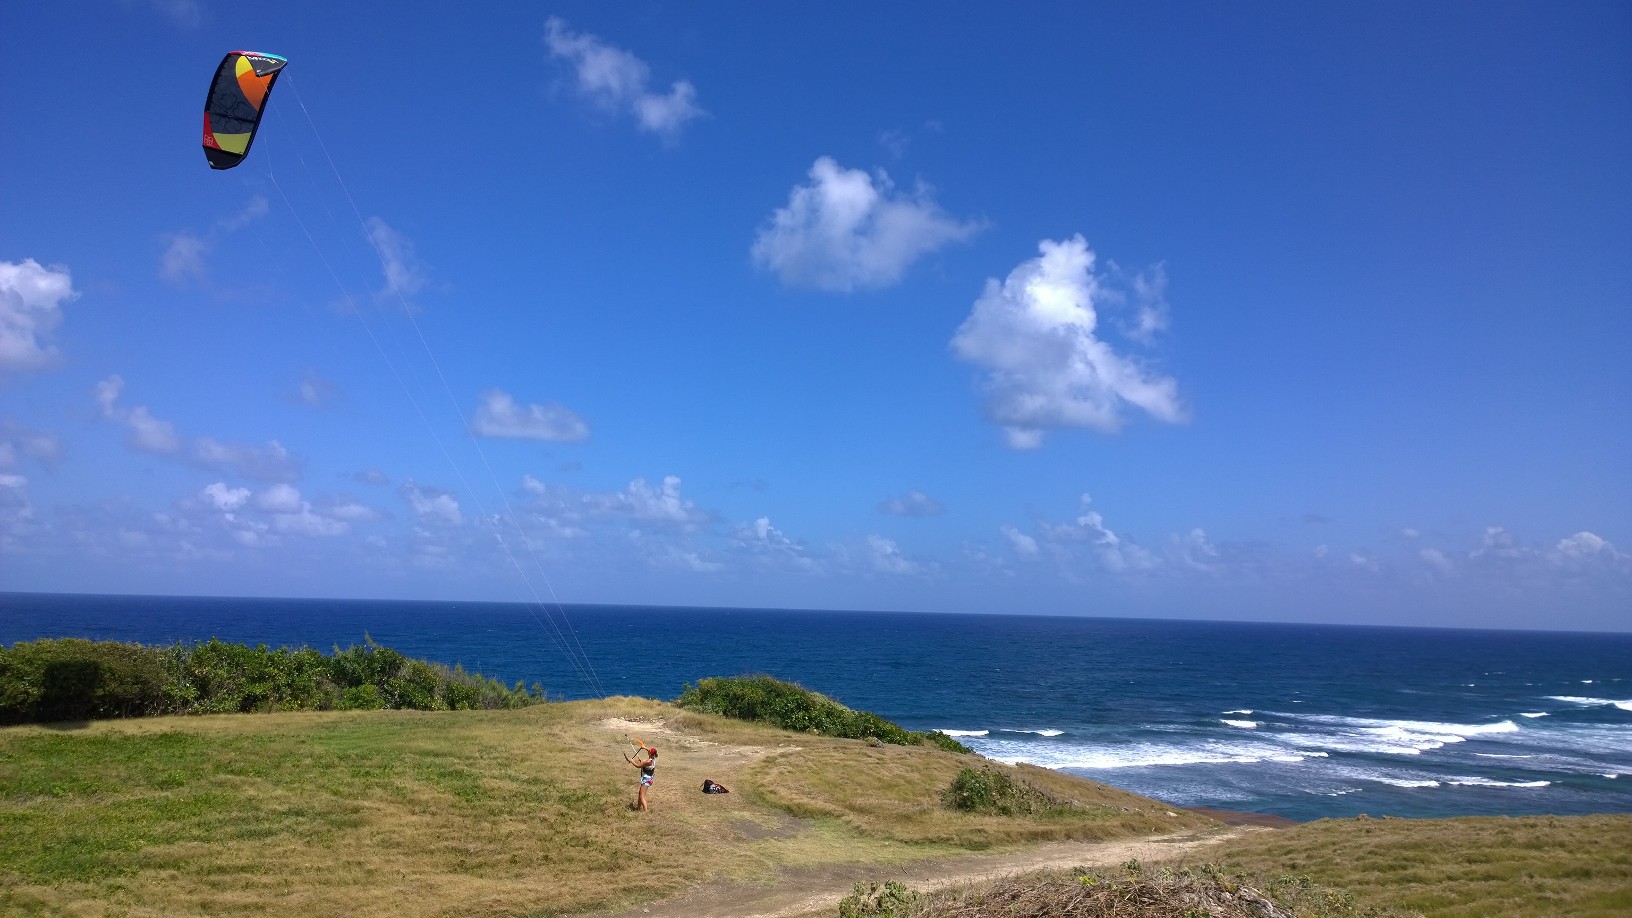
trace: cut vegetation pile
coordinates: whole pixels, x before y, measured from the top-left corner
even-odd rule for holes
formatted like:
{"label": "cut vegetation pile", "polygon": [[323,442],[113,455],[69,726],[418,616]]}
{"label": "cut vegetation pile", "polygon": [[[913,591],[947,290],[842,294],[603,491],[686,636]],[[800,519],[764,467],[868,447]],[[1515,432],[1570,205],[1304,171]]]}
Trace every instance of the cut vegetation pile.
{"label": "cut vegetation pile", "polygon": [[1260,889],[1212,868],[1147,871],[1131,860],[1120,874],[1084,871],[1049,871],[1004,879],[968,888],[921,894],[895,882],[858,885],[855,892],[840,903],[839,918],[1405,918],[1400,913],[1355,907],[1350,897],[1314,888],[1306,882],[1284,877]]}

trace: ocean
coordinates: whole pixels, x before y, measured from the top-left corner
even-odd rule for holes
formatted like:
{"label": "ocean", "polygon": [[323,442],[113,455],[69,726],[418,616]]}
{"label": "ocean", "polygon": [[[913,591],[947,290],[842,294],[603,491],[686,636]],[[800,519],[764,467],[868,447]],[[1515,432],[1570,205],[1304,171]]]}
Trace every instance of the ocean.
{"label": "ocean", "polygon": [[159,644],[210,639],[329,650],[373,640],[414,656],[460,665],[507,682],[539,683],[556,699],[622,694],[671,699],[702,677],[767,673],[916,729],[946,731],[985,756],[1066,771],[1173,803],[1274,814],[1300,820],[1357,815],[1417,817],[1632,812],[1632,634],[1490,631],[1059,617],[568,605],[562,608],[490,603],[64,595],[0,593],[0,643],[69,636]]}

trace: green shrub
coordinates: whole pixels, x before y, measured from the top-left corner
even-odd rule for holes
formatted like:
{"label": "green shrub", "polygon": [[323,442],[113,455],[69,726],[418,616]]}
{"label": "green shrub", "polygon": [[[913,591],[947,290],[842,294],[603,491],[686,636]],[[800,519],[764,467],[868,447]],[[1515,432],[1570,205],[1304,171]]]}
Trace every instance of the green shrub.
{"label": "green shrub", "polygon": [[1058,800],[1046,791],[989,766],[978,768],[962,768],[952,782],[941,794],[941,801],[948,807],[966,812],[999,814],[1007,816],[1028,815],[1039,815],[1072,809],[1071,804]]}
{"label": "green shrub", "polygon": [[896,880],[882,883],[856,883],[853,893],[839,902],[839,918],[896,918],[907,915],[909,909],[920,901],[921,895]]}
{"label": "green shrub", "polygon": [[704,678],[695,686],[688,685],[675,703],[682,708],[746,720],[767,723],[786,729],[843,738],[863,739],[874,738],[894,745],[917,745],[928,742],[950,751],[969,753],[969,749],[944,734],[930,734],[908,731],[874,714],[851,709],[828,697],[767,675],[729,678]]}
{"label": "green shrub", "polygon": [[167,678],[161,652],[135,644],[69,638],[20,643],[8,649],[0,647],[0,723],[18,723],[42,720],[58,721],[147,715],[164,712],[169,700],[166,690]]}
{"label": "green shrub", "polygon": [[0,724],[173,714],[232,713],[263,711],[396,708],[439,710],[516,708],[544,701],[542,688],[507,687],[492,679],[428,661],[410,659],[395,650],[379,646],[365,636],[365,643],[326,656],[313,649],[272,649],[217,640],[159,648],[79,639],[47,639],[0,648]]}

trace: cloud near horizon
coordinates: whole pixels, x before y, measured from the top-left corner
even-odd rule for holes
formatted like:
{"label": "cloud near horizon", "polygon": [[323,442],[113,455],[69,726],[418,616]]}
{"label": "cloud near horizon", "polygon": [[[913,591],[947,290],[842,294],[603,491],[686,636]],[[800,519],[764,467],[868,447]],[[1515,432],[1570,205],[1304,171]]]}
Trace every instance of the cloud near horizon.
{"label": "cloud near horizon", "polygon": [[1094,272],[1095,256],[1080,235],[1060,242],[1045,240],[1039,244],[1040,256],[1020,263],[1002,283],[992,278],[950,343],[956,356],[984,369],[985,416],[1003,428],[1009,447],[1022,450],[1039,448],[1048,429],[1086,428],[1112,434],[1123,427],[1125,408],[1135,407],[1166,423],[1183,423],[1188,415],[1179,400],[1176,381],[1118,353],[1097,335],[1097,303],[1105,297],[1101,278]]}
{"label": "cloud near horizon", "polygon": [[911,263],[951,243],[968,239],[985,226],[980,220],[958,221],[943,212],[927,186],[920,186],[911,193],[900,193],[883,169],[872,176],[858,169],[844,169],[831,157],[822,156],[809,168],[810,183],[793,187],[786,206],[775,211],[752,243],[751,256],[755,264],[775,272],[784,285],[847,293],[859,289],[877,289],[898,283]]}
{"label": "cloud near horizon", "polygon": [[696,88],[687,80],[676,80],[665,94],[649,90],[650,66],[631,53],[608,44],[593,34],[571,32],[562,18],[552,16],[546,22],[545,43],[552,57],[564,59],[573,65],[577,92],[603,109],[632,116],[642,130],[659,135],[666,141],[673,142],[685,124],[707,113],[696,102]]}

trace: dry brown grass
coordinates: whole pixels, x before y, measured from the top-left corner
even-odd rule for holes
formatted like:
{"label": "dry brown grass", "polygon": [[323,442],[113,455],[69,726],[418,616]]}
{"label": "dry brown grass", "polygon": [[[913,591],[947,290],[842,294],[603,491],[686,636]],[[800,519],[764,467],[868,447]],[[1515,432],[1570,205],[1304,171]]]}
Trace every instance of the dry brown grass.
{"label": "dry brown grass", "polygon": [[1632,914],[1632,814],[1570,817],[1485,817],[1438,820],[1366,819],[1324,820],[1269,833],[1255,833],[1207,856],[1230,868],[1261,876],[1302,875],[1322,885],[1349,890],[1362,903],[1455,918],[1482,916],[1624,916]]}
{"label": "dry brown grass", "polygon": [[[803,749],[768,755],[748,772],[767,801],[800,815],[834,817],[859,832],[913,844],[944,843],[973,848],[1061,839],[1104,839],[1178,831],[1214,825],[1214,821],[1126,792],[1032,766],[1011,767],[922,747],[870,746],[857,740],[833,740],[811,737]],[[960,768],[979,765],[1000,769],[1076,806],[1069,810],[1033,818],[955,812],[942,804],[937,794],[954,780]]]}
{"label": "dry brown grass", "polygon": [[[1030,777],[1090,805],[1075,821],[969,816],[939,809],[935,794],[953,777],[964,757],[933,749],[874,749],[858,741],[823,739],[690,713],[643,699],[617,698],[494,712],[344,712],[222,716],[101,722],[70,730],[27,727],[0,729],[0,913],[167,916],[242,914],[345,916],[549,915],[625,906],[677,892],[711,878],[769,881],[785,868],[864,863],[884,865],[1010,842],[1170,831],[1204,820],[1169,816],[1155,803],[1043,771]],[[622,761],[622,733],[639,735],[662,750],[651,814],[633,812],[636,772]],[[705,776],[733,789],[721,797],[698,792]]]}

